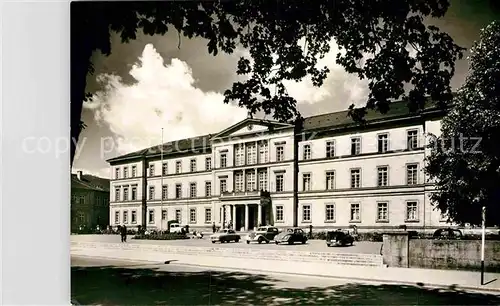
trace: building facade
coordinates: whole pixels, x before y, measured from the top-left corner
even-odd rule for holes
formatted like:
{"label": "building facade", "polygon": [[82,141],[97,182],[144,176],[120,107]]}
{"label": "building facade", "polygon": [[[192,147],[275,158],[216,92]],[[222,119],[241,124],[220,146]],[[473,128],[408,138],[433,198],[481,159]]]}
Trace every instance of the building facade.
{"label": "building facade", "polygon": [[386,229],[403,226],[412,229],[431,229],[447,225],[444,218],[433,206],[429,196],[434,188],[423,172],[425,158],[429,151],[425,146],[427,133],[439,135],[443,111],[431,106],[418,114],[409,113],[406,104],[396,101],[385,116],[375,112],[368,112],[365,124],[355,123],[347,116],[347,112],[339,112],[310,117],[294,123],[286,123],[248,118],[218,133],[168,143],[108,160],[112,169],[110,196],[110,224],[116,226],[124,224],[130,227],[145,225],[150,228],[166,229],[168,220],[176,220],[193,228],[210,228],[214,222],[218,226],[230,225],[237,230],[249,230],[263,223],[282,227],[308,227],[312,224],[315,229],[356,227],[361,230]]}
{"label": "building facade", "polygon": [[96,229],[98,225],[100,229],[105,229],[109,225],[110,201],[110,180],[90,175],[84,175],[81,170],[75,174],[71,174],[71,232],[77,232],[83,230]]}

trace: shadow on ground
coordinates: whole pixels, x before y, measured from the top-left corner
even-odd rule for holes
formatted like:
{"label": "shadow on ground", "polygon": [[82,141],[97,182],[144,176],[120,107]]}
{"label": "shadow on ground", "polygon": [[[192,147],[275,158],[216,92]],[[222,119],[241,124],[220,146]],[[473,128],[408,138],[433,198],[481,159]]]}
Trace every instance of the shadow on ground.
{"label": "shadow on ground", "polygon": [[86,305],[96,304],[107,305],[235,305],[374,305],[500,305],[500,296],[488,295],[451,290],[429,289],[418,287],[395,285],[372,285],[354,284],[326,287],[312,287],[300,289],[292,288],[284,288],[285,284],[280,284],[280,280],[268,276],[235,272],[166,272],[151,268],[125,268],[107,266],[103,267],[72,267],[71,284],[72,297],[81,304]]}

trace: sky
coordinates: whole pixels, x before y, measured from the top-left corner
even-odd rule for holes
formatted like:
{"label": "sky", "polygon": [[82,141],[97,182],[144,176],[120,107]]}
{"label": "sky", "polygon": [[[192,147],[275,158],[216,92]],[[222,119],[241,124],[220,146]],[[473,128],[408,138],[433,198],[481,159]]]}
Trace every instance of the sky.
{"label": "sky", "polygon": [[[239,79],[235,72],[237,60],[248,52],[242,48],[230,55],[222,54],[215,56],[207,54],[206,40],[181,38],[180,49],[177,33],[171,30],[164,36],[147,36],[139,32],[136,40],[123,44],[118,35],[112,35],[112,54],[108,57],[96,52],[92,58],[96,73],[87,77],[87,91],[94,93],[92,101],[83,105],[82,118],[87,127],[80,136],[74,163],[73,172],[80,170],[85,173],[110,178],[110,169],[107,159],[161,143],[163,131],[163,142],[218,132],[246,118],[247,111],[234,105],[223,103],[223,92]],[[342,67],[335,64],[336,44],[332,42],[332,50],[323,60],[329,67],[331,71],[323,86],[316,89],[308,79],[298,83],[286,83],[289,94],[297,99],[299,110],[304,117],[329,112],[344,110],[351,104],[364,105],[368,91],[367,83],[345,72]],[[489,0],[451,0],[451,7],[443,19],[429,21],[451,35],[458,45],[469,49],[479,36],[480,29],[499,17]],[[463,82],[468,68],[467,59],[458,61],[452,87],[457,89]]]}

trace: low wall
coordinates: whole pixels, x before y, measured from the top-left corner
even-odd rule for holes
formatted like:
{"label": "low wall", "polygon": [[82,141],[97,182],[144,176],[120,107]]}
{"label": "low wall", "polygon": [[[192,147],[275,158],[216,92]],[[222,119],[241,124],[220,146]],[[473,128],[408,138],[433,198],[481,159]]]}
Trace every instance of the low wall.
{"label": "low wall", "polygon": [[[409,266],[423,268],[449,269],[480,270],[481,264],[481,240],[442,240],[420,239],[409,239],[409,245],[410,249],[409,254]],[[500,241],[493,241],[485,240],[485,271],[492,272],[500,272]]]}
{"label": "low wall", "polygon": [[[445,240],[423,239],[409,239],[408,233],[402,232],[383,233],[383,263],[390,267],[423,268],[443,269],[480,270],[481,266],[481,240]],[[500,272],[500,241],[485,240],[485,271],[490,272]]]}

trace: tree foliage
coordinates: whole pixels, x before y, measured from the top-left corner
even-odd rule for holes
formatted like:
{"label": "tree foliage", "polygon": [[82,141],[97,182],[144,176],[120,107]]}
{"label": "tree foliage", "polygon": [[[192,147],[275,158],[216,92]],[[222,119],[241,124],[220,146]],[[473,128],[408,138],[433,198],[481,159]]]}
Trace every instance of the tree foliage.
{"label": "tree foliage", "polygon": [[[330,49],[330,43],[333,38],[343,53],[337,55],[337,61],[349,72],[369,81],[370,93],[365,107],[383,112],[388,110],[390,101],[394,99],[407,99],[411,110],[415,111],[423,107],[426,95],[443,105],[451,98],[450,80],[454,72],[454,61],[462,55],[462,49],[453,42],[449,35],[432,26],[425,26],[424,17],[443,17],[449,6],[449,0],[324,0],[308,1],[304,0],[288,1],[248,0],[242,1],[87,2],[72,2],[72,134],[77,139],[80,132],[79,122],[85,93],[85,76],[93,71],[90,57],[94,51],[111,54],[110,31],[118,32],[124,42],[134,39],[139,28],[148,35],[163,34],[172,29],[178,32],[180,47],[183,36],[189,39],[199,37],[207,39],[207,51],[216,56],[219,52],[232,53],[239,45],[249,50],[251,58],[240,58],[236,73],[247,76],[245,81],[235,83],[225,93],[225,104],[234,101],[253,112],[262,111],[281,121],[289,120],[298,114],[294,97],[289,96],[283,80],[299,81],[309,76],[315,86],[321,86],[329,72],[328,67],[318,67],[318,62]],[[361,119],[366,111],[362,109],[350,113],[354,118]],[[416,57],[411,57],[408,50],[409,45],[416,50]],[[368,60],[362,61],[364,55],[371,55]],[[75,151],[72,146],[72,160]]]}
{"label": "tree foliage", "polygon": [[494,22],[480,32],[480,40],[476,42],[471,50],[469,73],[465,82],[458,92],[449,113],[442,121],[442,134],[431,143],[432,153],[429,157],[426,171],[436,182],[437,192],[433,194],[432,198],[442,212],[447,214],[452,221],[459,223],[481,224],[481,206],[486,206],[487,216],[486,220],[488,225],[500,225],[500,145],[500,22]]}

